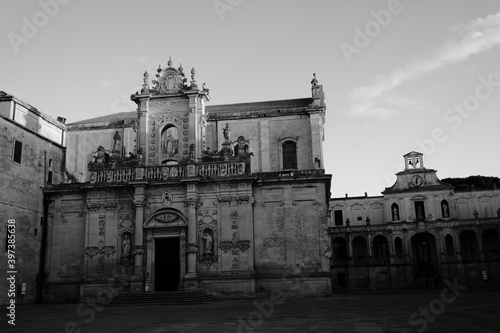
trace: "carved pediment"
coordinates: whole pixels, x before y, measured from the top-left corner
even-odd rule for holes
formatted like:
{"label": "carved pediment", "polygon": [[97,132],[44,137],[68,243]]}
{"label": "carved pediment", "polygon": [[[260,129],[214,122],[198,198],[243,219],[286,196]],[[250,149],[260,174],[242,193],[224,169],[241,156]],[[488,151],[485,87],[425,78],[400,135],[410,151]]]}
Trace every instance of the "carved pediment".
{"label": "carved pediment", "polygon": [[178,214],[171,212],[165,212],[163,213],[159,213],[148,219],[144,225],[145,228],[158,227],[173,227],[186,226],[185,222]]}

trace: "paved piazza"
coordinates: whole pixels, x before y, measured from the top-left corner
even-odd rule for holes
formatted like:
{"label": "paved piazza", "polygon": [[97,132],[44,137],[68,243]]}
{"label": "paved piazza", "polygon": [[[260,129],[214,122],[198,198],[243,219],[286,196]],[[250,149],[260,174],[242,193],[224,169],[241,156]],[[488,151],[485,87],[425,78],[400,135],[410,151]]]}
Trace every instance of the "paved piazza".
{"label": "paved piazza", "polygon": [[[178,332],[382,332],[500,332],[500,289],[472,289],[437,292],[414,291],[366,292],[339,294],[323,298],[285,298],[275,294],[274,298],[251,300],[219,300],[211,304],[199,305],[189,305],[107,306],[103,308],[90,304],[90,307],[74,304],[40,305],[24,305],[17,308],[16,326],[7,328],[7,332],[116,332],[153,333]],[[410,325],[410,315],[414,326]],[[6,325],[5,316],[2,325]]]}

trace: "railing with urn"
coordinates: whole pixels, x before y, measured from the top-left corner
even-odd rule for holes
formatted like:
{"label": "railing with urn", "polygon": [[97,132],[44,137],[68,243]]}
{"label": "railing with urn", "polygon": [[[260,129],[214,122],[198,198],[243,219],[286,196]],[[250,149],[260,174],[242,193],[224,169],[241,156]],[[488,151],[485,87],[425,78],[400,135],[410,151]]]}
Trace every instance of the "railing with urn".
{"label": "railing with urn", "polygon": [[89,179],[90,183],[114,183],[127,182],[137,180],[177,180],[194,177],[210,179],[214,179],[231,177],[247,175],[251,174],[249,161],[230,161],[228,162],[214,162],[193,164],[158,166],[150,166],[131,168],[122,168],[94,170],[90,171],[90,175]]}

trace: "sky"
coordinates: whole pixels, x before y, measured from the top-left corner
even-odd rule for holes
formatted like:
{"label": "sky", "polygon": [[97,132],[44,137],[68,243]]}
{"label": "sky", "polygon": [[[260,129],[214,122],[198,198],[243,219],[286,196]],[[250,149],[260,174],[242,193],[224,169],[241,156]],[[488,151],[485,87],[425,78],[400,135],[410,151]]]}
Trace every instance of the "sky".
{"label": "sky", "polygon": [[21,99],[54,118],[61,116],[67,118],[67,123],[108,114],[136,110],[129,96],[140,88],[145,69],[152,75],[160,63],[164,68],[170,56],[176,68],[181,62],[186,73],[195,66],[197,81],[210,89],[211,105],[311,97],[312,72],[323,86],[327,108],[325,128],[324,161],[326,173],[332,174],[332,197],[378,195],[395,182],[395,174],[404,169],[402,155],[414,150],[424,154],[424,167],[438,170],[438,178],[465,177],[471,175],[500,176],[500,112],[500,0],[364,0],[181,0],[162,1],[92,0],[0,0],[0,89]]}

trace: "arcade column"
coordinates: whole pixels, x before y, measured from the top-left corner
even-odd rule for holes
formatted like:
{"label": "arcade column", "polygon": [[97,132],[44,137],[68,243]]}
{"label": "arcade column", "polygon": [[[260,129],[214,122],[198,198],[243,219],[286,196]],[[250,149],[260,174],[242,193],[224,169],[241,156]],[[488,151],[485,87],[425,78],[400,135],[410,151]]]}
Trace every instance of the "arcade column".
{"label": "arcade column", "polygon": [[134,200],[134,204],[136,208],[135,221],[135,229],[134,248],[133,252],[134,258],[134,274],[132,278],[131,285],[131,291],[143,291],[143,284],[144,276],[142,267],[143,265],[144,248],[143,243],[143,228],[145,200],[145,194],[144,196],[145,186],[138,186],[135,190]]}
{"label": "arcade column", "polygon": [[195,278],[197,277],[196,266],[196,262],[198,249],[197,242],[197,232],[196,209],[198,204],[198,200],[195,196],[191,196],[188,189],[188,197],[186,198],[185,205],[187,206],[188,224],[188,230],[186,251],[187,259],[187,270],[186,279]]}

